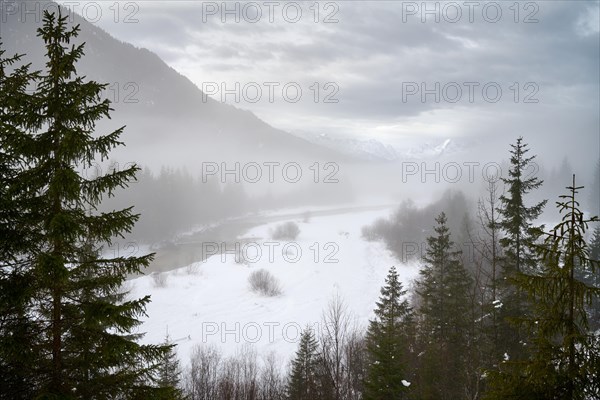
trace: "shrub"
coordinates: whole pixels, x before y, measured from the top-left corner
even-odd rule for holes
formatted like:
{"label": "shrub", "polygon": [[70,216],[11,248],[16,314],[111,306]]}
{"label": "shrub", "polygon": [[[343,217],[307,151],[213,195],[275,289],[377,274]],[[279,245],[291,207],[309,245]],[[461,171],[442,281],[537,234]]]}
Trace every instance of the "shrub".
{"label": "shrub", "polygon": [[154,287],[161,288],[162,288],[166,287],[167,279],[167,274],[165,273],[153,272],[151,275],[154,283]]}
{"label": "shrub", "polygon": [[381,240],[387,237],[390,229],[390,223],[386,220],[382,218],[378,218],[372,225],[363,226],[361,230],[361,234],[363,239],[367,241],[376,241]]}
{"label": "shrub", "polygon": [[290,221],[285,223],[278,225],[274,230],[272,234],[272,238],[276,240],[295,240],[299,234],[300,230],[298,226],[295,222]]}
{"label": "shrub", "polygon": [[194,275],[198,273],[200,273],[201,275],[200,264],[196,263],[192,263],[186,266],[186,273],[189,275]]}
{"label": "shrub", "polygon": [[250,289],[254,292],[258,293],[265,296],[271,297],[279,295],[282,293],[281,287],[279,281],[270,273],[264,269],[253,271],[250,275],[248,280],[250,285]]}

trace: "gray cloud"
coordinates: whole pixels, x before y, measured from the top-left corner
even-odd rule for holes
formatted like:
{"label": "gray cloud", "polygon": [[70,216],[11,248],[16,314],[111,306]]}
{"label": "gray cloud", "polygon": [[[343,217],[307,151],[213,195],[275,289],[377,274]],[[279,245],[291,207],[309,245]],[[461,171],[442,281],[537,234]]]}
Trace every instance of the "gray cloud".
{"label": "gray cloud", "polygon": [[[338,23],[313,23],[313,2],[297,2],[303,6],[303,18],[297,23],[287,23],[280,12],[274,13],[275,23],[269,23],[264,2],[258,1],[264,14],[259,23],[222,21],[219,15],[203,17],[202,1],[139,2],[138,24],[120,24],[104,19],[97,23],[117,37],[157,52],[167,63],[187,76],[199,86],[208,81],[245,84],[249,82],[298,82],[303,88],[303,100],[290,105],[279,97],[273,104],[264,99],[256,104],[242,101],[238,106],[249,109],[268,122],[290,131],[305,130],[379,136],[400,144],[409,131],[427,138],[449,135],[479,139],[491,136],[524,134],[547,139],[541,144],[553,143],[568,152],[585,141],[588,156],[598,157],[598,118],[600,82],[599,2],[544,1],[520,3],[518,17],[509,2],[481,2],[473,14],[474,22],[469,22],[468,8],[464,2],[430,2],[427,7],[447,8],[448,14],[441,14],[438,24],[430,14],[424,24],[419,15],[406,15],[407,8],[423,2],[362,1],[334,2],[335,8],[324,9],[326,2],[320,2],[320,19],[335,9]],[[475,101],[470,103],[466,91],[458,102],[435,101],[430,94],[423,103],[419,96],[411,96],[407,103],[403,98],[403,88],[409,81],[427,85],[457,83],[464,88],[464,82],[497,83],[503,91],[501,100],[495,104],[484,100],[477,89]],[[336,82],[339,86],[338,104],[315,103],[310,86],[314,83]],[[502,16],[497,23],[487,22],[481,11],[486,7],[493,18],[494,4],[500,4]],[[457,24],[445,21],[454,17],[450,3],[459,5],[463,15]],[[536,91],[537,104],[523,104],[524,97]],[[524,23],[528,16],[539,22]]]}

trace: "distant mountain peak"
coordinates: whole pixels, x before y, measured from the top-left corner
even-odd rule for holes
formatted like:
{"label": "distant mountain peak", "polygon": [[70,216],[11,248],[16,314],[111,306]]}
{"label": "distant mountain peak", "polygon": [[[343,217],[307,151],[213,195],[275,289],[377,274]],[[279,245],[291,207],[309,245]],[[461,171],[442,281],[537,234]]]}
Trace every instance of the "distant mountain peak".
{"label": "distant mountain peak", "polygon": [[398,154],[395,148],[389,144],[385,144],[373,138],[363,139],[358,139],[350,137],[335,136],[325,133],[295,132],[294,134],[315,144],[335,150],[351,157],[366,161],[393,161],[398,159]]}

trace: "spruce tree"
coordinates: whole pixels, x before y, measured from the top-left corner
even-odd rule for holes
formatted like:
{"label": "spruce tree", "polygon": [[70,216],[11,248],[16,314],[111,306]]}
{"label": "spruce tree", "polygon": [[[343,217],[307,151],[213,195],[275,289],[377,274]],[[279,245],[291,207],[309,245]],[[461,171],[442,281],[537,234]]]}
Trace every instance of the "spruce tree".
{"label": "spruce tree", "polygon": [[6,58],[0,42],[0,238],[0,321],[0,399],[27,399],[32,398],[38,383],[35,371],[36,348],[35,344],[36,330],[32,316],[27,312],[31,304],[34,277],[27,251],[35,247],[39,232],[23,221],[39,218],[37,200],[27,194],[34,190],[23,168],[28,164],[28,159],[23,153],[32,140],[26,135],[27,124],[26,115],[31,108],[33,97],[27,91],[38,77],[38,73],[30,71],[29,65],[18,67],[14,66],[21,61],[22,56],[18,55]]}
{"label": "spruce tree", "polygon": [[592,238],[590,244],[590,258],[593,260],[600,261],[600,225],[597,225],[595,229],[594,230]]}
{"label": "spruce tree", "polygon": [[512,324],[511,320],[519,319],[529,314],[529,306],[526,300],[526,296],[515,288],[514,281],[516,275],[523,272],[528,273],[535,270],[539,261],[535,249],[535,245],[544,227],[534,227],[533,223],[543,211],[546,201],[542,201],[530,206],[526,205],[525,198],[531,191],[539,188],[544,183],[531,172],[535,170],[535,156],[526,156],[529,151],[527,144],[523,143],[523,138],[519,137],[512,147],[508,177],[501,179],[506,187],[505,193],[500,196],[500,205],[498,212],[501,218],[500,226],[503,232],[503,237],[499,240],[503,250],[503,257],[500,286],[499,301],[496,305],[498,309],[498,347],[503,354],[514,359],[526,357],[527,344],[524,340],[524,334],[518,324]]}
{"label": "spruce tree", "polygon": [[443,211],[436,219],[435,235],[428,237],[426,254],[423,258],[425,265],[421,270],[416,290],[420,300],[419,317],[419,336],[422,348],[418,387],[419,396],[423,398],[454,399],[464,397],[466,382],[466,356],[470,338],[471,297],[470,296],[472,280],[460,261],[460,252],[453,250],[454,244],[451,240],[446,217]]}
{"label": "spruce tree", "polygon": [[104,197],[111,196],[116,188],[126,188],[138,170],[136,166],[90,179],[81,170],[92,168],[95,160],[106,160],[111,150],[122,144],[119,140],[123,127],[106,135],[95,135],[95,123],[110,114],[110,102],[99,97],[106,86],[77,76],[76,63],[83,55],[84,45],[71,45],[71,40],[78,36],[79,26],[67,28],[67,16],[46,12],[38,34],[46,46],[46,67],[35,81],[37,85],[17,123],[27,131],[23,144],[13,147],[26,162],[18,167],[20,178],[27,186],[22,209],[30,211],[28,217],[17,215],[15,223],[23,225],[25,230],[38,233],[25,249],[11,249],[8,257],[23,252],[32,281],[27,285],[29,297],[20,303],[27,306],[26,315],[35,316],[35,334],[28,346],[37,350],[34,366],[39,387],[35,387],[35,398],[86,399],[117,398],[174,398],[173,388],[160,388],[156,383],[157,368],[169,346],[138,344],[139,335],[131,332],[142,323],[137,319],[144,314],[150,296],[129,301],[121,289],[127,275],[139,273],[152,260],[152,255],[136,257],[103,257],[103,248],[130,231],[138,218],[131,208],[104,213],[97,212],[97,207]]}
{"label": "spruce tree", "polygon": [[518,137],[516,144],[512,145],[510,162],[511,166],[508,172],[508,178],[502,178],[503,183],[507,186],[506,192],[500,196],[500,206],[498,211],[502,219],[500,224],[505,236],[499,240],[504,249],[505,256],[504,273],[508,275],[514,272],[528,272],[536,267],[536,255],[533,247],[541,232],[540,227],[536,227],[532,224],[542,212],[547,200],[542,201],[531,206],[525,205],[525,196],[539,187],[544,183],[537,177],[531,173],[530,169],[535,170],[535,156],[527,157],[529,150],[527,144],[523,143],[523,137]]}
{"label": "spruce tree", "polygon": [[600,350],[598,338],[589,329],[585,306],[600,295],[600,287],[589,285],[577,278],[577,270],[597,271],[600,266],[598,262],[590,258],[589,250],[584,238],[590,222],[598,221],[597,217],[586,219],[579,206],[576,196],[582,187],[577,187],[574,175],[572,186],[568,187],[569,194],[561,196],[557,204],[563,219],[546,236],[544,244],[537,249],[542,261],[541,272],[520,273],[516,279],[518,288],[527,293],[533,305],[533,315],[525,320],[529,329],[531,348],[528,359],[514,361],[508,360],[502,364],[500,370],[492,374],[490,398],[557,399],[566,400],[596,398],[600,397]]}
{"label": "spruce tree", "polygon": [[164,352],[158,371],[158,386],[165,388],[179,388],[181,377],[181,369],[179,361],[177,357],[177,353],[175,349],[176,345],[172,341],[168,333],[167,332],[163,345],[168,347],[168,351]]}
{"label": "spruce tree", "polygon": [[311,328],[307,327],[302,333],[299,344],[299,346],[292,364],[287,386],[287,396],[289,400],[310,400],[319,398],[322,392],[320,388],[321,382],[321,364],[318,343]]}
{"label": "spruce tree", "polygon": [[[590,328],[593,331],[600,329],[600,298],[594,298],[590,304],[586,306]],[[577,272],[577,277],[590,286],[600,287],[600,270],[593,271],[590,269],[579,269]],[[600,263],[600,225],[597,225],[593,232],[589,245],[590,255],[590,259]]]}
{"label": "spruce tree", "polygon": [[370,322],[367,334],[367,341],[368,363],[364,399],[393,400],[406,398],[411,381],[409,368],[407,364],[409,350],[409,326],[412,322],[412,311],[407,301],[404,297],[406,293],[402,288],[396,269],[392,267],[381,290],[381,295],[375,310],[375,319]]}

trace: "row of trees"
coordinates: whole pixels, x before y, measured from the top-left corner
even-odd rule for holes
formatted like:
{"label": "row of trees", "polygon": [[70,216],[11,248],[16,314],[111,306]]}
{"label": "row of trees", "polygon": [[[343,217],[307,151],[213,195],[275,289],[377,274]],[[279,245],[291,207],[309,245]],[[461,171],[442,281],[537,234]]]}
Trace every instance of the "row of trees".
{"label": "row of trees", "polygon": [[[438,214],[433,234],[428,238],[420,276],[416,281],[410,303],[394,267],[390,271],[365,337],[365,354],[363,399],[590,399],[600,397],[600,335],[597,331],[598,301],[600,294],[600,226],[596,226],[591,241],[587,241],[589,224],[598,221],[597,217],[587,218],[578,206],[579,190],[573,175],[567,194],[560,196],[557,206],[563,219],[548,232],[534,223],[547,202],[526,206],[526,195],[543,184],[535,176],[525,178],[524,173],[534,158],[527,156],[528,148],[520,137],[512,147],[510,175],[503,181],[507,189],[501,196],[496,183],[490,182],[486,198],[479,202],[479,230],[465,224],[466,235],[473,237],[470,255],[466,255],[452,242],[445,213]],[[304,341],[299,348],[289,382],[292,388],[289,393],[292,399],[313,399],[306,390],[296,396],[297,388],[307,388],[314,374],[299,367],[306,364],[307,347]],[[321,398],[345,399],[354,397],[334,396]]]}
{"label": "row of trees", "polygon": [[600,226],[596,226],[591,241],[587,241],[589,224],[598,221],[597,217],[587,218],[578,206],[579,190],[574,175],[567,194],[560,196],[557,207],[563,219],[548,232],[535,224],[545,205],[545,201],[527,207],[525,196],[543,183],[534,176],[525,177],[524,173],[534,158],[527,155],[527,147],[520,137],[512,147],[510,176],[503,180],[507,190],[500,196],[498,185],[490,181],[486,198],[481,200],[478,207],[479,229],[474,229],[467,222],[463,234],[472,238],[470,254],[464,255],[452,240],[445,213],[438,214],[433,234],[428,237],[420,276],[416,281],[410,303],[394,267],[390,271],[364,340],[364,366],[355,369],[364,371],[362,397],[313,395],[319,387],[319,355],[326,347],[317,347],[309,332],[304,335],[291,370],[288,393],[290,399],[330,398],[399,399],[589,399],[600,397],[600,337],[597,322],[600,291]]}
{"label": "row of trees", "polygon": [[199,225],[213,223],[231,216],[241,215],[253,209],[241,185],[237,184],[222,185],[215,179],[210,179],[205,182],[185,170],[162,167],[159,173],[155,174],[148,168],[141,169],[136,177],[136,181],[126,190],[119,190],[114,197],[102,203],[102,209],[107,210],[124,208],[131,204],[135,204],[135,210],[141,212],[141,217],[129,236],[131,240],[143,243],[155,243],[169,239],[182,232],[191,230]]}
{"label": "row of trees", "polygon": [[[211,224],[232,217],[238,217],[247,213],[286,207],[297,207],[309,204],[320,205],[346,201],[352,196],[347,186],[341,187],[333,195],[327,186],[312,185],[311,187],[294,185],[286,192],[276,189],[274,193],[249,187],[247,192],[243,183],[238,183],[230,176],[231,182],[221,182],[221,177],[216,175],[203,178],[195,175],[186,170],[163,167],[156,173],[146,167],[139,171],[133,184],[125,190],[117,190],[115,197],[108,199],[101,206],[102,210],[120,209],[135,204],[135,210],[141,212],[141,217],[129,236],[131,240],[149,244],[171,239],[178,234],[189,231],[201,225]],[[107,169],[111,171],[129,165],[109,162]],[[97,164],[93,173],[100,170]]]}
{"label": "row of trees", "polygon": [[189,367],[182,373],[181,386],[186,396],[191,400],[211,400],[220,399],[243,400],[332,399],[363,399],[367,363],[365,332],[357,326],[352,315],[341,298],[337,296],[330,301],[328,308],[324,311],[319,331],[308,327],[302,332],[296,357],[286,366],[273,352],[258,360],[256,352],[249,345],[244,345],[238,353],[230,357],[226,357],[214,346],[200,345],[194,349]]}
{"label": "row of trees", "polygon": [[[397,259],[403,262],[423,256],[427,237],[433,232],[429,228],[433,220],[443,211],[447,217],[447,226],[453,233],[454,241],[461,246],[476,241],[484,241],[475,234],[482,235],[482,232],[472,232],[479,230],[489,230],[483,223],[482,218],[491,218],[490,209],[493,208],[495,221],[499,221],[500,196],[503,192],[503,185],[500,178],[509,172],[510,163],[501,162],[500,176],[490,176],[486,178],[487,195],[479,201],[479,206],[485,205],[486,209],[478,211],[477,203],[460,190],[453,189],[447,190],[440,197],[429,204],[417,204],[409,199],[402,202],[389,218],[381,218],[362,228],[362,235],[364,239],[372,241],[380,240],[384,242],[389,250],[393,252]],[[521,175],[522,178],[535,177],[537,182],[544,176],[544,184],[532,190],[528,196],[528,202],[535,203],[550,198],[563,191],[566,184],[571,181],[573,169],[565,159],[561,164],[559,169],[552,172],[545,170],[537,160],[530,160]],[[592,180],[581,198],[582,208],[593,215],[600,215],[600,160],[595,166]],[[560,220],[559,208],[545,207],[542,217],[546,220]],[[414,244],[422,244],[417,250]],[[472,227],[465,227],[469,223]]]}

